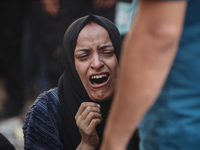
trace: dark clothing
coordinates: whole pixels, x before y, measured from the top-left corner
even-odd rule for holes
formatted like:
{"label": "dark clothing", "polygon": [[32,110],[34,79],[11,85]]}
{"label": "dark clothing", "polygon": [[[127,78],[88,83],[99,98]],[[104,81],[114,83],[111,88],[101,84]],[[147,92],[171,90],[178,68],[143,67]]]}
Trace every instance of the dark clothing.
{"label": "dark clothing", "polygon": [[58,90],[59,89],[55,88],[54,89],[50,89],[50,90],[39,95],[27,113],[25,123],[23,127],[24,139],[24,149],[27,150],[51,150],[49,149],[58,150],[63,150],[64,148],[62,141],[63,137],[63,128],[62,124],[63,122],[61,116],[60,105],[58,95]]}
{"label": "dark clothing", "polygon": [[[24,141],[24,149],[27,150],[51,150],[49,149],[58,150],[64,150],[63,139],[64,134],[63,133],[64,129],[63,125],[63,121],[61,117],[61,111],[59,99],[58,94],[58,88],[54,88],[47,91],[46,91],[39,95],[34,103],[29,110],[26,116],[26,120],[24,126],[23,125]],[[132,140],[129,145],[129,148],[126,150],[138,150],[138,141],[135,136]],[[68,150],[67,146],[65,150]],[[71,124],[70,122],[67,123]]]}
{"label": "dark clothing", "polygon": [[0,133],[0,150],[15,150],[14,146],[13,146],[5,136]]}

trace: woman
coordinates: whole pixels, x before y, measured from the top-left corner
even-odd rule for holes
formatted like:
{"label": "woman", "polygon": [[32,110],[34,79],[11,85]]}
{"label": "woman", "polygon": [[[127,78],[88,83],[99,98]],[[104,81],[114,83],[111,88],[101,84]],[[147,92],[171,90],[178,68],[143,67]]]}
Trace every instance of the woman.
{"label": "woman", "polygon": [[63,50],[62,57],[63,55],[64,72],[59,81],[58,88],[55,88],[41,94],[34,103],[27,114],[27,118],[23,127],[25,142],[25,149],[49,149],[68,149],[66,150],[82,149],[93,150],[98,148],[101,142],[103,132],[112,97],[113,97],[117,71],[118,67],[118,61],[121,45],[120,35],[117,29],[113,23],[103,17],[90,15],[81,18],[72,23],[64,35]]}

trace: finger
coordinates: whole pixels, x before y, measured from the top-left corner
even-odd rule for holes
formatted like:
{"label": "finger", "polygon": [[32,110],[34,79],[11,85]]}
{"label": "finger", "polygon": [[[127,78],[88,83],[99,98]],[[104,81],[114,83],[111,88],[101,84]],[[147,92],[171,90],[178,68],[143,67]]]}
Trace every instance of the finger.
{"label": "finger", "polygon": [[91,136],[95,134],[96,132],[96,126],[101,123],[101,119],[93,119],[89,125],[90,126],[86,126],[88,127],[81,130],[85,132],[83,133],[88,136]]}
{"label": "finger", "polygon": [[93,119],[91,118],[95,113],[99,113],[97,114],[101,115],[101,111],[99,107],[87,106],[83,112],[80,116],[78,116],[77,120],[83,121],[87,119],[85,118],[89,118],[86,120],[91,119],[89,120]]}
{"label": "finger", "polygon": [[[82,111],[81,109],[84,108],[85,108],[82,113],[83,114],[78,115],[75,117],[76,121],[76,123],[79,129],[84,130],[88,128],[88,126],[92,120],[92,119],[96,119],[97,118],[101,119],[102,114],[101,113],[99,106],[100,107],[101,106],[94,104],[96,103],[91,104],[93,103],[83,103],[81,107],[80,106],[80,112]],[[87,106],[86,108],[84,107]],[[98,107],[96,107],[97,105]]]}
{"label": "finger", "polygon": [[92,130],[89,132],[93,133],[96,129],[96,126],[101,123],[102,119],[93,119],[88,126],[88,129]]}
{"label": "finger", "polygon": [[80,106],[75,117],[76,120],[77,118],[77,117],[81,115],[85,109],[89,106],[91,107],[95,107],[100,108],[100,105],[96,103],[92,102],[83,102]]}
{"label": "finger", "polygon": [[93,119],[97,119],[97,118],[101,119],[102,117],[102,115],[100,109],[98,107],[94,107],[88,106],[87,107],[81,115],[76,118],[76,123],[79,128],[83,130],[86,129],[92,120]]}
{"label": "finger", "polygon": [[88,125],[92,123],[90,122],[93,122],[93,120],[98,119],[102,120],[102,114],[98,112],[90,112],[87,116],[84,121],[84,123],[86,126],[90,126]]}

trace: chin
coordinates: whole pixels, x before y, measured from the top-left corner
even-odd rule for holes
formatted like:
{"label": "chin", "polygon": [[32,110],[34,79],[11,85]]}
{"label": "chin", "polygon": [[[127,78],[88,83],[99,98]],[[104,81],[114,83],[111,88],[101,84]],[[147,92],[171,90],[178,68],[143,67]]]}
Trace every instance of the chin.
{"label": "chin", "polygon": [[95,99],[92,101],[97,102],[105,102],[109,100],[110,99],[104,99],[98,100],[100,99]]}
{"label": "chin", "polygon": [[109,95],[110,96],[106,96],[104,95],[102,96],[97,96],[91,97],[93,96],[90,97],[93,101],[98,102],[105,102],[111,99],[113,97]]}

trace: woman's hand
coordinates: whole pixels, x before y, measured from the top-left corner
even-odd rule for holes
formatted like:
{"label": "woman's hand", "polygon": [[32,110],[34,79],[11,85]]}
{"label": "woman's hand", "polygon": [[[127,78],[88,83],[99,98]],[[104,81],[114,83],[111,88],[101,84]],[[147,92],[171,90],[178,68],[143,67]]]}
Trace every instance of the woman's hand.
{"label": "woman's hand", "polygon": [[77,148],[77,150],[80,149],[95,150],[99,143],[99,138],[96,131],[96,127],[102,120],[102,115],[100,109],[100,105],[93,102],[83,102],[79,108],[79,109],[75,117],[76,123],[79,129],[80,135],[81,133],[82,138],[81,142]]}
{"label": "woman's hand", "polygon": [[56,16],[58,13],[60,9],[59,2],[59,0],[43,0],[41,1],[43,5],[43,10],[47,13],[48,13],[53,16]]}
{"label": "woman's hand", "polygon": [[109,9],[116,4],[117,1],[115,0],[92,0],[94,7],[94,8],[98,10],[103,9]]}

